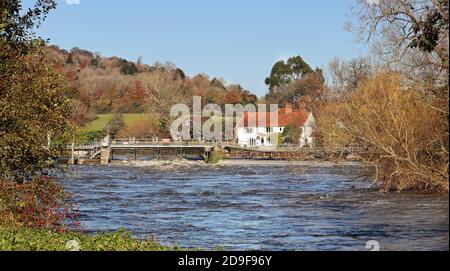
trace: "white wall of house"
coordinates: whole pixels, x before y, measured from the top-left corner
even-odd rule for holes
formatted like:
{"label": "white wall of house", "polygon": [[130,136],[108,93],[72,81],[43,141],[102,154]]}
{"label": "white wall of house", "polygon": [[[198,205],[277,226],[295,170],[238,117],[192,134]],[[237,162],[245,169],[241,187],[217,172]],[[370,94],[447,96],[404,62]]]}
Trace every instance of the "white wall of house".
{"label": "white wall of house", "polygon": [[237,134],[238,144],[243,147],[272,147],[276,145],[276,142],[272,142],[274,134],[279,134],[283,132],[284,127],[275,127],[271,129],[263,127],[253,128],[237,128]]}
{"label": "white wall of house", "polygon": [[306,122],[305,123],[304,127],[302,127],[302,130],[300,138],[300,147],[310,146],[310,147],[314,146],[314,139],[313,134],[314,130],[315,122],[314,116],[310,113]]}
{"label": "white wall of house", "polygon": [[[273,129],[262,127],[254,127],[244,128],[240,127],[236,129],[237,142],[239,146],[246,147],[274,147],[276,144],[276,142],[271,142],[271,138],[273,141],[274,135],[282,134],[284,130],[284,127],[274,127]],[[302,129],[300,139],[300,147],[310,146],[314,146],[314,140],[313,136],[315,119],[311,113]]]}

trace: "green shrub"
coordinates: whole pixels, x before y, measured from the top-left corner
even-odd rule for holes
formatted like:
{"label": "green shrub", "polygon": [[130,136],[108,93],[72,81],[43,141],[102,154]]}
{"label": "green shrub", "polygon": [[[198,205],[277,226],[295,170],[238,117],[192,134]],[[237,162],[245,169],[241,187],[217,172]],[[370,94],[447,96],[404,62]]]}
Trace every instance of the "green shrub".
{"label": "green shrub", "polygon": [[74,240],[79,243],[81,251],[169,251],[182,250],[178,247],[174,246],[164,246],[158,243],[151,238],[147,240],[142,240],[134,239],[129,233],[122,230],[112,233],[104,233],[91,235],[75,232],[67,232],[63,233],[42,229],[16,228],[4,228],[0,227],[0,251],[67,251],[66,245],[68,241]]}
{"label": "green shrub", "polygon": [[115,139],[120,131],[126,127],[126,124],[124,118],[122,114],[114,114],[110,121],[107,123],[106,127],[103,132],[106,134],[108,134],[112,137],[111,138]]}
{"label": "green shrub", "polygon": [[225,158],[225,152],[220,148],[216,147],[210,154],[207,161],[206,162],[210,164],[216,164],[218,163]]}
{"label": "green shrub", "polygon": [[102,140],[106,135],[107,134],[103,131],[97,130],[92,130],[86,131],[84,130],[80,132],[75,139],[75,143],[78,144],[89,143]]}

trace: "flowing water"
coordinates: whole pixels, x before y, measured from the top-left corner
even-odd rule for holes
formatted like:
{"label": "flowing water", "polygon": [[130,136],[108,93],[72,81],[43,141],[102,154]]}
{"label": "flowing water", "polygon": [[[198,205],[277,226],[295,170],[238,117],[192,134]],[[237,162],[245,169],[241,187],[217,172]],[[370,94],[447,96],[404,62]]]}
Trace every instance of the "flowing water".
{"label": "flowing water", "polygon": [[178,244],[183,247],[210,249],[219,247],[226,250],[366,250],[366,242],[370,240],[379,241],[382,250],[449,250],[449,196],[429,195],[413,193],[398,194],[394,193],[382,194],[372,187],[370,180],[359,178],[364,172],[363,166],[352,164],[325,164],[246,162],[242,161],[229,164],[209,165],[198,162],[122,162],[106,167],[76,166],[71,176],[62,182],[66,189],[76,195],[75,199],[80,211],[80,221],[86,231],[115,230],[123,228],[142,238],[153,236],[162,244]]}

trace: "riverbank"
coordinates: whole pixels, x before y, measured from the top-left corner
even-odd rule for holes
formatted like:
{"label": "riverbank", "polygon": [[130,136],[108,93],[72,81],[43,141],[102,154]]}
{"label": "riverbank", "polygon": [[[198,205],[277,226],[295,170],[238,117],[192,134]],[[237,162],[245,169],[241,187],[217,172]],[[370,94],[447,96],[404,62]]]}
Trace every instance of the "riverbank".
{"label": "riverbank", "polygon": [[68,251],[74,249],[82,251],[172,251],[183,250],[175,246],[164,246],[151,239],[145,240],[134,239],[129,233],[123,231],[119,231],[112,233],[100,233],[92,235],[71,231],[63,233],[44,229],[34,229],[19,227],[0,227],[0,251]]}

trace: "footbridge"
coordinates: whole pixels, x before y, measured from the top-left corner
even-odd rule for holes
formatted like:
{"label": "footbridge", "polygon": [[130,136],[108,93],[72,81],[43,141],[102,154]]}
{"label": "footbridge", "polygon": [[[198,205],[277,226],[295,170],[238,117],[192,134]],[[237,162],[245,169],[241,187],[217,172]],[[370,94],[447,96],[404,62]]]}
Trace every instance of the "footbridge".
{"label": "footbridge", "polygon": [[161,140],[109,140],[109,138],[105,138],[100,142],[93,142],[88,144],[84,144],[67,146],[66,150],[70,152],[70,158],[69,163],[73,164],[80,163],[99,163],[104,165],[109,164],[116,154],[125,154],[132,159],[137,159],[139,155],[143,155],[150,156],[156,159],[159,159],[165,156],[184,158],[188,156],[201,158],[207,161],[216,144],[216,143],[187,141],[179,142],[167,139]]}

